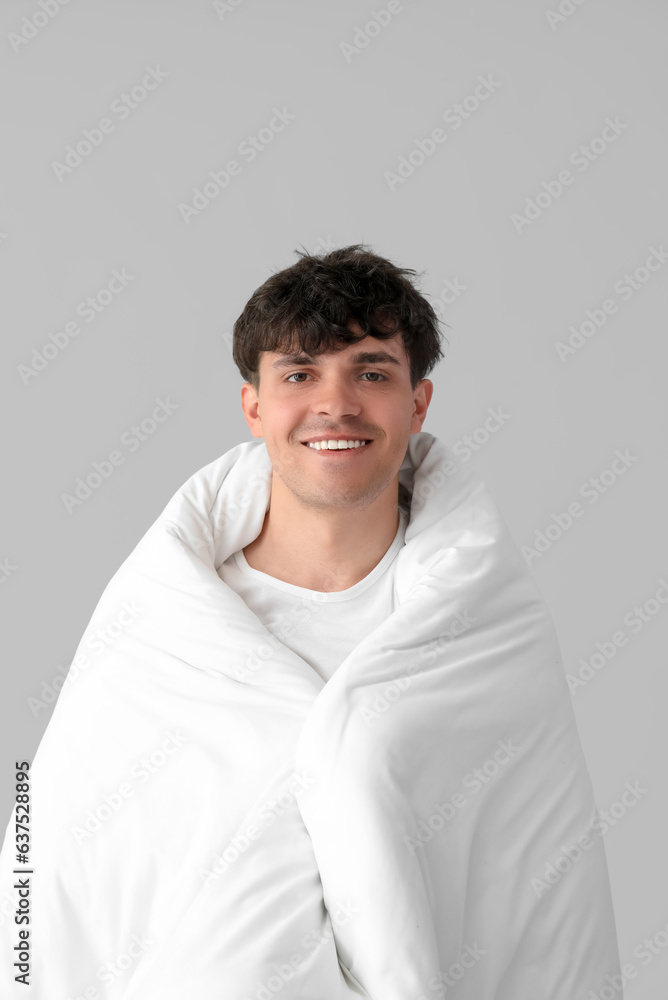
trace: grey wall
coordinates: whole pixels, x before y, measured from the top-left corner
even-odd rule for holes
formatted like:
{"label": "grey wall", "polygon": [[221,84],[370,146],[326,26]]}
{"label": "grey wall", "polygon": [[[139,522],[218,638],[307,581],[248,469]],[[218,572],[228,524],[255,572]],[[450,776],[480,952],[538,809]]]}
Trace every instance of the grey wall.
{"label": "grey wall", "polygon": [[[423,273],[423,292],[440,305],[449,347],[434,374],[435,393],[424,428],[450,444],[490,487],[552,613],[573,687],[575,711],[601,810],[613,809],[606,837],[623,963],[633,963],[627,1000],[655,999],[668,980],[665,735],[659,724],[664,711],[667,604],[665,318],[668,261],[666,5],[658,0],[393,1],[361,2],[110,0],[3,0],[0,11],[2,137],[0,224],[3,468],[0,607],[3,623],[0,813],[10,816],[14,760],[32,757],[51,714],[51,695],[108,580],[186,477],[249,435],[240,407],[241,379],[230,354],[232,324],[253,290],[273,271],[295,262],[294,249],[359,243]],[[114,450],[118,464],[86,500],[68,509],[62,497]],[[141,441],[130,429],[150,416],[158,399],[171,401],[171,414]],[[631,805],[619,804],[627,782],[642,789]],[[210,178],[233,159],[238,171],[216,184]],[[252,159],[245,139],[258,133],[266,142]],[[501,408],[495,431],[483,430],[490,411]],[[550,526],[543,552],[535,550],[536,533]],[[66,152],[87,137],[79,162]],[[208,195],[187,210],[208,180]],[[467,451],[464,436],[475,435],[476,451]]]}

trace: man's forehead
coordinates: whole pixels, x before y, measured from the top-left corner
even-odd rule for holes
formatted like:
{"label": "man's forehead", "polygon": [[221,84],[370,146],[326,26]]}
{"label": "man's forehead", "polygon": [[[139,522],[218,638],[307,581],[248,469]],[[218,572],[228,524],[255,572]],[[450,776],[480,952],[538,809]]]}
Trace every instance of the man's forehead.
{"label": "man's forehead", "polygon": [[407,357],[401,334],[398,333],[392,337],[381,340],[370,335],[352,344],[343,344],[333,349],[314,354],[300,349],[298,343],[292,344],[274,351],[262,351],[262,357],[268,369],[280,369],[291,364],[320,364],[327,359],[342,355],[351,363],[385,363],[405,365]]}

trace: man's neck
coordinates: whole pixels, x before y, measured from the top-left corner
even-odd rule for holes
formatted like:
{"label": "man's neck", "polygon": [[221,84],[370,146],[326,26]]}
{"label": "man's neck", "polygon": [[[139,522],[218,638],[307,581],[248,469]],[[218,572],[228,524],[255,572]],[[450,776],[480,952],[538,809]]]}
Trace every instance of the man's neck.
{"label": "man's neck", "polygon": [[320,592],[334,592],[347,590],[366,577],[381,560],[392,544],[400,523],[398,504],[389,497],[384,498],[381,506],[374,504],[364,509],[340,509],[327,512],[327,517],[320,511],[276,503],[272,497],[260,534],[243,551],[246,561],[253,568],[296,586]]}

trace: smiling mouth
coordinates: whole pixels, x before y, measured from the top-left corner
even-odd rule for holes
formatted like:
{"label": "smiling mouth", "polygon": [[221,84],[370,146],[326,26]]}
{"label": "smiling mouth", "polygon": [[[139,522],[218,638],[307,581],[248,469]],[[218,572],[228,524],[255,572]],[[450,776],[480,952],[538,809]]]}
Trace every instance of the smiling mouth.
{"label": "smiling mouth", "polygon": [[314,442],[302,442],[303,445],[313,451],[329,454],[352,454],[366,449],[373,441],[369,439],[352,439],[328,442],[324,438],[322,442],[318,441]]}

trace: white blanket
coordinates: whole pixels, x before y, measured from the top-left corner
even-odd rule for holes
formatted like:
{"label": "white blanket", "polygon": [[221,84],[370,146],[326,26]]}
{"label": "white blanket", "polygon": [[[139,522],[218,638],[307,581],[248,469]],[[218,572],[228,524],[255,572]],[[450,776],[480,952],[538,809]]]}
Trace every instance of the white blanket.
{"label": "white blanket", "polygon": [[380,1000],[585,1000],[620,971],[605,851],[554,628],[537,587],[483,483],[432,434],[411,435],[399,480],[412,494],[410,521],[397,566],[398,609],[353,650],[326,684],[306,662],[271,634],[215,572],[227,557],[258,537],[270,497],[271,464],[262,438],[238,445],[199,471],[180,488],[108,584],[91,618],[31,768],[30,876],[16,874],[16,832],[12,815],[0,860],[0,900],[18,899],[17,879],[29,880],[30,986],[15,982],[19,926],[5,906],[0,935],[0,996],[45,1000],[191,1000],[348,1000],[360,996]]}

